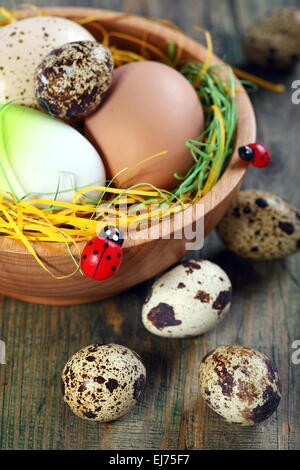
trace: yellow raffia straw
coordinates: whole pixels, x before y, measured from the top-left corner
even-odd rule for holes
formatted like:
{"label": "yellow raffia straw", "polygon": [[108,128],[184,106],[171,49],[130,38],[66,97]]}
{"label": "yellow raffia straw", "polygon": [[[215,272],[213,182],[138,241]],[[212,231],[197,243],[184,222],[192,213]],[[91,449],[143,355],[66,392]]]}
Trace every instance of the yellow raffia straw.
{"label": "yellow raffia straw", "polygon": [[[3,214],[7,219],[10,224],[11,228],[15,231],[17,237],[25,246],[28,250],[34,257],[40,266],[52,276],[58,279],[63,279],[67,277],[72,276],[79,268],[78,266],[73,272],[68,275],[62,276],[57,276],[52,273],[45,264],[40,258],[32,246],[29,242],[27,238],[19,228],[5,207],[1,208]],[[77,249],[79,257],[80,255],[80,251],[77,245],[72,238],[66,236],[65,242],[72,243]],[[44,225],[40,221],[40,226]],[[52,226],[50,226],[50,230],[52,230]]]}
{"label": "yellow raffia straw", "polygon": [[195,80],[192,86],[196,89],[200,84],[211,63],[212,56],[213,52],[213,48],[212,39],[210,33],[202,28],[198,26],[193,27],[196,31],[203,32],[205,36],[207,45],[207,54],[202,67],[197,78]]}
{"label": "yellow raffia straw", "polygon": [[4,26],[8,24],[11,24],[17,21],[17,20],[14,16],[13,11],[10,11],[2,7],[0,7],[0,26]]}
{"label": "yellow raffia straw", "polygon": [[161,151],[161,152],[146,158],[140,161],[133,167],[127,168],[127,173],[128,173],[126,177],[120,184],[120,186],[124,186],[134,175],[134,171],[140,166],[149,161],[160,156],[166,155],[169,152],[167,151]]}
{"label": "yellow raffia straw", "polygon": [[[218,120],[220,128],[220,142],[219,155],[212,166],[208,178],[202,191],[203,196],[210,190],[217,180],[221,168],[222,162],[222,157],[224,153],[226,136],[225,138],[225,129],[223,117],[221,112],[219,108],[215,105],[213,105],[212,108]],[[214,142],[210,145],[214,145],[216,138],[216,134],[214,134]]]}

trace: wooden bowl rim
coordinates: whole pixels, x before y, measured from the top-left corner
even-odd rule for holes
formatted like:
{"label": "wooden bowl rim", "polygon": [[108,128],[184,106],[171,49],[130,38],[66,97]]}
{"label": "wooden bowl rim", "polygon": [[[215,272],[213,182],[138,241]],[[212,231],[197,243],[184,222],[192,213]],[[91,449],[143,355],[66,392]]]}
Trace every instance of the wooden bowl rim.
{"label": "wooden bowl rim", "polygon": [[[196,221],[196,206],[204,205],[204,217],[222,202],[241,182],[248,165],[238,157],[238,146],[255,141],[256,133],[256,121],[254,111],[250,100],[240,81],[235,77],[240,91],[237,95],[238,119],[238,124],[233,154],[222,176],[212,189],[193,206],[192,222]],[[115,20],[117,24],[124,21],[130,26],[140,29],[143,33],[148,32],[152,36],[166,37],[175,43],[182,34],[168,26],[157,23],[149,19],[134,15],[115,11],[81,7],[44,7],[39,9],[44,12],[48,12],[52,16],[57,16],[69,18],[75,18],[91,16],[98,16],[102,22]],[[53,257],[62,255],[62,250],[65,250],[65,244],[53,242],[32,242],[32,246],[39,251],[39,254]],[[29,253],[21,241],[3,237],[0,241],[0,250],[19,253]],[[205,56],[207,49],[184,33],[184,41],[183,50],[198,52],[201,61]],[[126,239],[124,245],[125,249],[154,241],[150,239],[141,239]],[[175,230],[171,230],[168,221],[159,223],[162,236],[167,234],[171,237]],[[219,65],[227,65],[213,53],[211,63]],[[78,242],[79,250],[83,249],[86,242]],[[182,228],[186,228],[192,221],[188,221]],[[241,137],[241,128],[245,136]],[[173,218],[181,217],[181,213]],[[225,193],[222,188],[226,189]]]}

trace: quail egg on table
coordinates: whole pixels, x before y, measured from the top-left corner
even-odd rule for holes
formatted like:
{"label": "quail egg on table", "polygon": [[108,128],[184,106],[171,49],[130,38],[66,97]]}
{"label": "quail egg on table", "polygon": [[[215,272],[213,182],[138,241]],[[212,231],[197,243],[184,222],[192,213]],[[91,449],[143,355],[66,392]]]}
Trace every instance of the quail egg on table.
{"label": "quail egg on table", "polygon": [[128,412],[134,405],[138,399],[144,387],[146,378],[146,371],[140,357],[134,352],[126,347],[115,344],[109,344],[103,345],[95,344],[86,347],[74,354],[65,365],[62,374],[62,389],[64,400],[69,406],[75,415],[83,419],[94,421],[105,422],[116,420]]}
{"label": "quail egg on table", "polygon": [[55,116],[64,119],[72,120],[84,118],[90,114],[99,106],[103,99],[112,82],[113,60],[112,55],[109,49],[95,41],[79,41],[68,43],[52,51],[46,56],[42,60],[37,69],[35,76],[35,87],[36,97],[40,107]]}
{"label": "quail egg on table", "polygon": [[281,384],[278,371],[269,359],[261,353],[243,346],[234,345],[220,347],[212,351],[204,357],[199,368],[199,386],[201,396],[210,408],[231,423],[246,426],[258,424],[271,416],[278,406],[281,398]]}
{"label": "quail egg on table", "polygon": [[299,48],[300,36],[300,8],[285,8],[276,10],[258,23],[251,27],[246,36],[244,43],[245,51],[250,60],[257,64],[270,68],[281,69],[289,68],[299,62],[300,58]]}
{"label": "quail egg on table", "polygon": [[163,275],[154,282],[150,293],[144,304],[142,311],[142,320],[146,329],[155,335],[172,338],[181,338],[201,335],[211,329],[223,319],[230,307],[232,292],[231,283],[227,275],[218,265],[206,260],[189,260],[177,266]]}
{"label": "quail egg on table", "polygon": [[238,193],[237,197],[222,220],[217,229],[220,237],[228,249],[243,257],[258,259],[278,259],[292,254],[300,249],[300,212],[294,207],[275,194],[260,190],[245,190]]}
{"label": "quail egg on table", "polygon": [[42,16],[35,17],[24,19],[0,28],[0,104],[5,103],[9,101],[17,99],[19,104],[23,104],[27,106],[38,107],[34,91],[34,76],[36,68],[44,56],[45,56],[52,50],[72,41],[95,41],[94,37],[84,28],[80,25],[65,18]]}

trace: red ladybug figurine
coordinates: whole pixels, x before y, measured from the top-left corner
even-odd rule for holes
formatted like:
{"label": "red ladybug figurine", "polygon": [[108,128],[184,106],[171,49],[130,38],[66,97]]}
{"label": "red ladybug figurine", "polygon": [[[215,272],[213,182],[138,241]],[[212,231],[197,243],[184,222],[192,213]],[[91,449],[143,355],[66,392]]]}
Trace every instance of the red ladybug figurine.
{"label": "red ladybug figurine", "polygon": [[113,276],[121,264],[123,257],[122,245],[124,240],[123,235],[116,227],[110,226],[106,226],[103,230],[100,235],[93,238],[86,244],[81,256],[81,268],[85,275],[96,280],[106,280]]}
{"label": "red ladybug figurine", "polygon": [[240,158],[256,167],[263,168],[269,165],[271,159],[271,155],[270,151],[266,147],[261,144],[257,143],[253,143],[239,148],[239,154]]}

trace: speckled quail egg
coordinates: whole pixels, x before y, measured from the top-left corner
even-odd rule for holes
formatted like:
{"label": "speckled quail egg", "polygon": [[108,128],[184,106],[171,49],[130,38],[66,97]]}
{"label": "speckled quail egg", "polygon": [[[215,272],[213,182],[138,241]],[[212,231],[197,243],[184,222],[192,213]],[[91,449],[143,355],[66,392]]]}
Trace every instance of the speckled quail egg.
{"label": "speckled quail egg", "polygon": [[93,421],[107,422],[118,419],[129,411],[137,401],[144,387],[146,376],[146,371],[140,357],[134,352],[126,347],[115,344],[100,345],[96,344],[85,347],[73,355],[66,364],[62,373],[62,388],[64,400],[75,414],[81,418]]}
{"label": "speckled quail egg", "polygon": [[230,306],[232,292],[231,283],[226,273],[217,265],[207,260],[190,260],[177,266],[160,277],[154,283],[142,309],[142,320],[145,328],[155,335],[172,338],[182,338],[200,335],[208,331],[223,319]]}
{"label": "speckled quail egg", "polygon": [[238,193],[237,197],[222,220],[217,229],[220,237],[228,249],[243,257],[259,259],[275,259],[284,257],[294,253],[300,249],[300,213],[297,209],[274,194],[260,190],[245,190]]}
{"label": "speckled quail egg", "polygon": [[42,60],[37,69],[35,77],[35,87],[36,97],[40,107],[55,116],[64,119],[74,120],[83,118],[95,111],[102,101],[112,82],[112,73],[114,65],[112,55],[109,49],[95,41],[78,41],[76,42],[68,43],[52,51]]}
{"label": "speckled quail egg", "polygon": [[244,41],[245,51],[250,60],[257,64],[267,67],[272,68],[282,69],[290,67],[300,60],[299,46],[300,38],[300,8],[285,8],[277,10],[252,27],[248,32]]}
{"label": "speckled quail egg", "polygon": [[209,407],[231,423],[246,426],[258,424],[268,418],[278,407],[281,397],[281,384],[279,374],[270,360],[261,353],[243,346],[234,345],[220,347],[212,351],[204,357],[199,368],[199,380],[200,394]]}
{"label": "speckled quail egg", "polygon": [[42,58],[52,50],[72,41],[92,41],[96,39],[83,27],[77,23],[68,19],[51,16],[38,16],[30,18],[26,18],[0,28],[0,103],[5,103],[16,99],[21,104],[37,108],[37,103],[34,94],[34,87],[33,85],[35,70]]}

